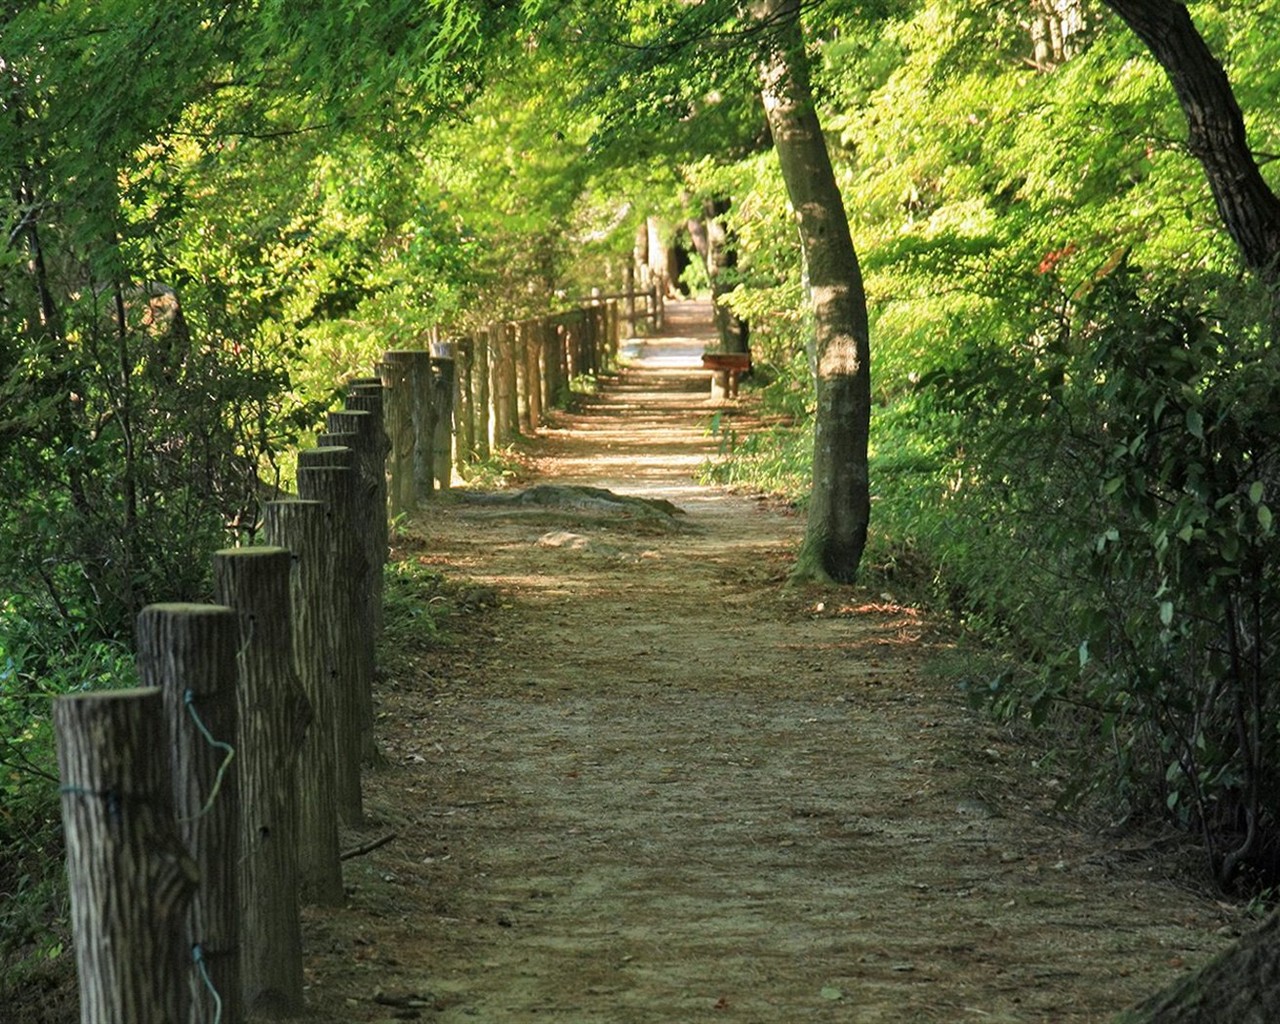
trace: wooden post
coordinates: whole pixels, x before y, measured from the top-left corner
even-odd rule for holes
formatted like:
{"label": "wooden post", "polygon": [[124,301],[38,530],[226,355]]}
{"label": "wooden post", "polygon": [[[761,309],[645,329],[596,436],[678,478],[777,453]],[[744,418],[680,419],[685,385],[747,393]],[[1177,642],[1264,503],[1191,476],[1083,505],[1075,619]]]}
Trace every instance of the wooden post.
{"label": "wooden post", "polygon": [[325,432],[316,436],[327,442],[314,448],[300,450],[298,454],[298,468],[337,467],[352,469],[355,454],[351,444],[340,444],[336,441],[359,441],[356,432],[332,433]]}
{"label": "wooden post", "polygon": [[188,1020],[192,951],[185,941],[186,913],[196,885],[195,867],[179,840],[173,814],[169,758],[162,693],[152,688],[81,694],[57,698],[53,707],[65,834],[73,935],[79,973],[82,1024],[131,1024]]}
{"label": "wooden post", "polygon": [[431,360],[433,396],[433,465],[436,487],[443,492],[451,487],[453,461],[452,456],[455,426],[454,407],[455,381],[455,361],[453,357],[433,356]]}
{"label": "wooden post", "polygon": [[563,375],[563,389],[567,399],[569,391],[569,386],[578,369],[578,365],[574,348],[576,340],[573,317],[565,313],[559,320],[559,335],[562,346],[561,356]]}
{"label": "wooden post", "polygon": [[300,748],[297,840],[300,893],[305,900],[326,905],[341,905],[344,900],[336,810],[335,725],[338,677],[334,606],[335,553],[332,515],[327,504],[316,500],[272,501],[263,505],[265,543],[289,549],[292,554],[291,590],[294,662],[302,688],[312,709],[312,720]]}
{"label": "wooden post", "polygon": [[473,439],[474,461],[486,461],[490,456],[491,449],[490,366],[490,346],[487,330],[481,330],[473,337],[472,408],[474,420]]}
{"label": "wooden post", "polygon": [[610,300],[605,307],[608,326],[606,349],[607,365],[610,370],[617,370],[621,341],[621,322],[620,307],[617,300]]}
{"label": "wooden post", "polygon": [[514,441],[518,433],[518,410],[516,393],[513,325],[506,323],[493,324],[490,329],[491,389],[491,399],[493,414],[493,442],[495,446],[504,446]]}
{"label": "wooden post", "polygon": [[369,611],[368,554],[362,538],[356,472],[348,466],[325,464],[320,454],[299,461],[298,488],[301,498],[324,502],[331,517],[330,540],[333,547],[334,571],[331,596],[333,641],[337,675],[334,686],[335,795],[338,814],[347,825],[359,825],[363,819],[361,772],[366,727],[372,730],[372,681],[374,665],[374,646]]}
{"label": "wooden post", "polygon": [[520,430],[532,436],[541,422],[541,409],[537,369],[535,333],[531,322],[526,320],[516,324],[516,364]]}
{"label": "wooden post", "polygon": [[437,415],[435,405],[435,389],[431,353],[425,350],[415,350],[404,353],[409,363],[409,385],[413,397],[411,418],[414,437],[412,474],[414,499],[418,501],[430,499],[434,489],[435,469],[434,433]]}
{"label": "wooden post", "polygon": [[389,481],[390,515],[394,519],[413,510],[416,505],[414,470],[416,439],[414,427],[414,410],[415,398],[412,379],[412,353],[404,351],[386,351],[379,366],[389,447],[387,462],[387,473]]}
{"label": "wooden post", "polygon": [[544,415],[556,406],[557,393],[556,376],[557,365],[554,356],[554,342],[555,330],[551,318],[544,317],[537,321],[536,328],[538,339],[537,350],[541,388],[541,399]]}
{"label": "wooden post", "polygon": [[214,574],[219,601],[235,609],[239,619],[238,690],[240,713],[237,748],[240,771],[241,819],[240,871],[241,971],[245,1006],[250,1014],[295,1015],[303,1011],[303,974],[297,876],[297,819],[298,755],[311,713],[294,668],[290,587],[291,553],[279,547],[245,547],[220,550],[214,554]]}
{"label": "wooden post", "polygon": [[488,344],[489,365],[490,441],[491,447],[501,447],[510,428],[505,420],[506,409],[503,374],[504,367],[503,350],[503,339],[501,325],[489,324],[485,330]]}
{"label": "wooden post", "polygon": [[240,808],[235,744],[237,740],[237,619],[232,609],[217,604],[153,604],[143,609],[137,620],[138,667],[142,683],[162,690],[169,734],[172,789],[179,838],[192,857],[199,881],[186,918],[182,949],[200,950],[200,963],[192,962],[187,971],[190,1005],[189,1024],[240,1024],[244,1019],[239,961],[238,863],[240,836]]}
{"label": "wooden post", "polygon": [[475,419],[472,400],[473,390],[471,379],[474,371],[474,341],[470,338],[460,338],[455,345],[455,380],[454,399],[456,442],[455,448],[456,466],[460,476],[465,477],[475,454]]}
{"label": "wooden post", "polygon": [[530,418],[534,431],[546,422],[545,412],[547,408],[544,399],[544,386],[542,366],[543,333],[540,321],[526,322],[526,334],[529,386]]}
{"label": "wooden post", "polygon": [[[360,580],[368,589],[368,605],[371,615],[370,623],[375,635],[380,632],[382,621],[383,567],[387,559],[389,535],[386,513],[385,464],[385,438],[377,415],[369,410],[351,409],[343,411],[331,411],[328,415],[328,429],[332,434],[356,433],[354,466],[357,478],[358,512],[360,516],[359,536],[367,551],[368,571]],[[348,401],[362,401],[358,396]]]}
{"label": "wooden post", "polygon": [[[375,538],[376,562],[379,566],[387,561],[387,546],[389,541],[387,464],[391,446],[385,423],[385,402],[382,386],[363,385],[352,389],[345,402],[347,411],[364,411],[370,413],[371,421],[360,426],[361,431],[368,431],[362,450],[370,471],[370,482],[376,489],[373,503],[377,510],[376,516],[371,508],[370,524]],[[381,595],[381,572],[378,576],[379,591]],[[331,424],[336,414],[331,412],[329,417]]]}
{"label": "wooden post", "polygon": [[[376,486],[386,478],[381,469],[385,459],[385,449],[378,447],[377,436],[380,432],[372,413],[364,410],[329,412],[328,421],[333,437],[349,436],[352,426],[357,434],[353,466],[356,473],[354,516],[356,542],[362,546],[361,557],[348,578],[348,584],[363,589],[357,609],[363,634],[358,638],[358,689],[361,711],[361,758],[367,763],[377,763],[379,759],[373,732],[372,683],[374,671],[376,638],[381,632],[383,621],[384,566],[388,556],[388,521]],[[329,500],[320,495],[308,494],[319,500]]]}
{"label": "wooden post", "polygon": [[635,269],[633,259],[626,262],[624,285],[626,296],[626,316],[628,327],[628,337],[636,337],[636,292]]}

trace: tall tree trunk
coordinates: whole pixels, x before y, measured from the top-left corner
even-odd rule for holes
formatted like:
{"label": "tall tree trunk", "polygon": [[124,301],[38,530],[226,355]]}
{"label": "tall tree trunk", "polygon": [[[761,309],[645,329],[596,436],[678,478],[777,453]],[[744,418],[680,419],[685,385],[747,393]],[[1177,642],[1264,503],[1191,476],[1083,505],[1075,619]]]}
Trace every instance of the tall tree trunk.
{"label": "tall tree trunk", "polygon": [[704,200],[702,218],[689,218],[686,225],[695,249],[703,261],[710,289],[715,323],[722,352],[745,353],[749,351],[749,325],[725,305],[724,298],[733,288],[725,283],[726,272],[736,266],[737,256],[733,239],[724,222],[724,216],[729,210],[730,200],[726,199]]}
{"label": "tall tree trunk", "polygon": [[866,540],[869,516],[867,459],[870,405],[870,356],[866,297],[844,207],[812,97],[808,63],[799,20],[800,0],[761,0],[756,15],[773,30],[771,45],[760,67],[763,101],[786,188],[796,217],[807,267],[816,328],[817,401],[813,477],[806,535],[793,575],[797,578],[850,582],[855,578]]}
{"label": "tall tree trunk", "polygon": [[1115,1024],[1268,1024],[1280,1018],[1280,915],[1273,914],[1264,924],[1194,973],[1181,977],[1166,988],[1120,1016]]}
{"label": "tall tree trunk", "polygon": [[1205,171],[1219,214],[1249,267],[1271,286],[1280,283],[1280,201],[1262,176],[1247,142],[1244,120],[1227,75],[1198,32],[1185,5],[1174,0],[1104,0],[1107,5],[1138,35],[1167,73],[1188,123],[1188,147]]}

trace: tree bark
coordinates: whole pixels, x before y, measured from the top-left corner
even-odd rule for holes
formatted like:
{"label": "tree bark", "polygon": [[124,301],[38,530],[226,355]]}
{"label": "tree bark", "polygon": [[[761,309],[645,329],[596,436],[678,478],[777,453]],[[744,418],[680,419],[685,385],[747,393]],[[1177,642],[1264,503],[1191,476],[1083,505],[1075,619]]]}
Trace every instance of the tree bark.
{"label": "tree bark", "polygon": [[298,755],[311,712],[293,667],[293,634],[290,590],[291,558],[289,550],[273,547],[245,547],[219,551],[214,554],[214,573],[219,599],[238,613],[240,623],[238,756],[241,803],[241,840],[240,851],[241,973],[245,1007],[250,1014],[295,1015],[303,1011],[302,941],[297,886],[297,815]]}
{"label": "tree bark", "polygon": [[1280,915],[1274,913],[1264,924],[1196,972],[1183,978],[1120,1016],[1116,1024],[1270,1024],[1280,1018]]}
{"label": "tree bark", "polygon": [[1188,148],[1204,169],[1220,216],[1248,266],[1272,287],[1280,280],[1280,201],[1264,180],[1248,144],[1243,116],[1227,75],[1198,32],[1185,5],[1174,0],[1104,0],[1141,40],[1167,73],[1188,123]]}
{"label": "tree bark", "polygon": [[59,697],[53,708],[66,839],[68,876],[83,1024],[131,1024],[187,1021],[189,1009],[188,975],[193,969],[192,951],[185,943],[186,911],[197,881],[195,867],[179,840],[174,819],[163,699],[159,689],[149,688]]}
{"label": "tree bark", "polygon": [[455,381],[455,361],[453,355],[431,357],[432,414],[433,428],[432,432],[433,470],[436,491],[450,490],[453,466],[453,452],[455,424],[454,405]]}
{"label": "tree bark", "polygon": [[748,353],[749,331],[747,323],[734,314],[724,302],[724,298],[732,289],[726,286],[724,278],[727,271],[736,266],[736,250],[723,219],[730,206],[730,200],[704,200],[702,218],[690,218],[686,225],[695,249],[702,258],[707,275],[711,294],[714,318],[722,352]]}
{"label": "tree bark", "polygon": [[806,533],[793,577],[846,583],[854,581],[866,542],[870,508],[867,463],[870,409],[870,360],[868,320],[865,293],[845,211],[813,100],[799,17],[800,0],[762,0],[756,16],[773,30],[771,46],[760,67],[763,101],[788,196],[795,213],[808,272],[810,295],[815,317],[817,394],[813,477]]}
{"label": "tree bark", "polygon": [[137,620],[138,669],[142,684],[162,689],[169,727],[172,788],[180,839],[190,852],[200,880],[187,915],[183,949],[199,948],[204,971],[189,971],[190,1024],[241,1024],[244,1019],[239,961],[240,930],[238,888],[240,811],[238,774],[234,746],[237,741],[237,618],[232,608],[203,604],[152,604],[143,609]]}
{"label": "tree bark", "polygon": [[386,428],[389,444],[386,465],[388,479],[389,515],[393,520],[413,510],[416,506],[415,462],[416,454],[416,435],[414,424],[413,352],[392,350],[384,353],[379,369],[381,376]]}
{"label": "tree bark", "polygon": [[299,882],[304,899],[331,906],[341,905],[344,899],[337,825],[335,724],[339,673],[336,640],[339,621],[334,602],[337,544],[334,512],[326,502],[306,499],[268,502],[263,506],[265,543],[285,548],[292,553],[291,594],[293,613],[294,662],[301,686],[312,709],[312,720],[299,750],[298,824],[297,841]]}
{"label": "tree bark", "polygon": [[[333,590],[330,595],[336,673],[334,684],[334,731],[336,803],[339,816],[349,826],[363,823],[361,767],[363,756],[364,708],[372,702],[365,695],[371,692],[374,661],[367,607],[368,589],[363,581],[367,568],[367,554],[362,542],[355,471],[350,467],[352,452],[349,448],[317,448],[299,453],[298,488],[301,498],[325,502],[330,513],[334,566]],[[346,465],[329,460],[331,453],[346,453]]]}

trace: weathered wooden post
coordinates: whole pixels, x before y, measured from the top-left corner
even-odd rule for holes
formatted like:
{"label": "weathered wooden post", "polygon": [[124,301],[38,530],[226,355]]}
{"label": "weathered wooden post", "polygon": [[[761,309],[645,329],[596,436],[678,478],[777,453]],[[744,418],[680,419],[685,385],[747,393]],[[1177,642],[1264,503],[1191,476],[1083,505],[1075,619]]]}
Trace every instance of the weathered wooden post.
{"label": "weathered wooden post", "polygon": [[481,329],[473,337],[473,367],[471,377],[473,389],[471,404],[474,419],[473,434],[473,461],[484,462],[490,457],[491,441],[490,361],[491,357],[488,330]]}
{"label": "weathered wooden post", "polygon": [[379,365],[387,435],[390,443],[387,460],[387,473],[389,481],[390,516],[394,519],[413,510],[416,505],[414,470],[416,439],[414,427],[414,411],[415,395],[413,390],[411,353],[403,351],[387,351]]}
{"label": "weathered wooden post", "polygon": [[265,543],[287,549],[292,553],[291,598],[293,613],[293,655],[298,678],[312,710],[312,720],[300,747],[297,844],[300,893],[304,899],[321,904],[341,906],[344,896],[337,825],[335,717],[338,679],[334,606],[335,555],[331,509],[322,501],[304,500],[267,502],[263,507]]}
{"label": "weathered wooden post", "polygon": [[[370,523],[375,539],[375,564],[380,567],[387,559],[389,538],[387,460],[392,445],[385,428],[386,404],[382,385],[363,380],[351,384],[345,403],[347,411],[367,411],[372,421],[359,427],[363,431],[369,431],[360,450],[368,465],[371,473],[370,481],[376,488],[374,503],[378,512],[370,511]],[[379,601],[377,623],[381,625],[381,570],[379,569],[377,580]],[[329,418],[331,425],[335,414],[330,412]]]}
{"label": "weathered wooden post", "polygon": [[514,327],[508,323],[497,323],[490,326],[491,380],[491,396],[493,415],[493,441],[496,446],[503,446],[513,442],[518,434],[518,412],[515,373],[514,342]]}
{"label": "weathered wooden post", "polygon": [[618,301],[614,299],[607,302],[605,306],[605,317],[607,325],[605,353],[607,367],[611,370],[617,369],[621,338],[621,326],[620,307]]}
{"label": "weathered wooden post", "polygon": [[[367,763],[377,763],[379,759],[373,731],[372,681],[374,673],[376,639],[382,629],[384,578],[383,567],[387,559],[387,520],[378,501],[374,479],[381,477],[382,455],[370,435],[371,414],[360,409],[328,413],[331,432],[324,438],[351,437],[350,427],[357,428],[354,443],[355,502],[351,507],[356,542],[359,547],[359,560],[353,564],[346,578],[347,585],[363,590],[353,608],[359,619],[360,634],[357,638],[357,690],[361,711],[361,758]],[[327,500],[319,495],[306,496]]]}
{"label": "weathered wooden post", "polygon": [[443,492],[451,487],[453,461],[453,448],[455,425],[454,409],[455,379],[455,361],[451,353],[447,356],[433,356],[431,360],[433,396],[433,467],[436,487]]}
{"label": "weathered wooden post", "polygon": [[338,814],[347,825],[358,825],[363,819],[361,772],[366,730],[372,731],[372,682],[374,666],[374,643],[370,622],[367,549],[362,540],[356,474],[351,467],[352,453],[349,448],[316,448],[299,453],[298,490],[302,498],[324,502],[330,514],[330,541],[333,547],[334,569],[331,592],[333,645],[337,675],[334,688],[335,795]]}
{"label": "weathered wooden post", "polygon": [[495,448],[499,448],[507,443],[510,438],[511,428],[507,419],[508,407],[506,391],[506,368],[505,347],[506,341],[503,325],[494,323],[488,326],[487,331],[489,347],[490,371],[490,405],[491,445]]}
{"label": "weathered wooden post", "polygon": [[436,417],[435,390],[431,353],[425,350],[410,350],[401,354],[409,363],[409,385],[412,396],[411,423],[414,436],[412,476],[414,498],[418,501],[429,499],[433,493],[435,481],[435,461],[434,438]]}
{"label": "weathered wooden post", "polygon": [[557,366],[554,356],[554,341],[555,329],[551,317],[541,317],[536,322],[536,331],[538,338],[537,353],[541,386],[541,403],[544,411],[549,411],[556,406],[557,394]]}
{"label": "weathered wooden post", "polygon": [[520,373],[520,364],[517,327],[515,323],[507,322],[500,325],[502,344],[503,380],[504,390],[502,398],[505,406],[504,415],[506,430],[503,443],[508,445],[521,435],[521,427],[518,380]]}
{"label": "weathered wooden post", "polygon": [[193,953],[185,938],[187,908],[196,886],[195,867],[179,839],[173,813],[168,745],[163,696],[157,688],[81,694],[58,698],[53,705],[74,941],[79,974],[82,1024],[163,1024],[188,1021]]}
{"label": "weathered wooden post", "polygon": [[559,394],[562,401],[567,401],[569,393],[569,387],[573,374],[573,367],[571,353],[570,318],[562,314],[556,320],[556,353],[558,361],[558,369],[560,390]]}
{"label": "weathered wooden post", "polygon": [[182,948],[194,951],[187,973],[190,1002],[189,1024],[240,1024],[244,1020],[239,959],[240,934],[238,869],[240,834],[240,804],[235,744],[237,740],[237,617],[232,609],[219,605],[172,603],[144,607],[137,620],[138,667],[142,683],[162,690],[169,734],[172,789],[179,838],[193,859],[199,882],[186,917]]}
{"label": "weathered wooden post", "polygon": [[266,546],[225,549],[214,554],[214,574],[219,601],[235,609],[239,619],[238,690],[240,713],[237,748],[240,770],[241,820],[240,867],[241,973],[245,1007],[250,1014],[297,1015],[303,1010],[303,968],[298,897],[297,836],[298,755],[311,713],[292,662],[291,553],[286,549]]}
{"label": "weathered wooden post", "polygon": [[530,419],[535,430],[546,422],[545,411],[547,407],[544,401],[544,383],[542,379],[542,348],[543,336],[540,322],[534,321],[525,324],[527,350],[526,355],[528,367]]}
{"label": "weathered wooden post", "polygon": [[603,346],[602,332],[600,328],[603,318],[603,309],[597,305],[583,310],[583,319],[585,328],[584,337],[586,352],[586,360],[590,373],[598,374],[601,368],[601,354]]}
{"label": "weathered wooden post", "polygon": [[539,417],[534,414],[539,408],[537,396],[536,361],[533,357],[533,333],[527,320],[515,324],[515,356],[518,408],[518,419],[520,431],[527,435],[532,435],[539,424]]}
{"label": "weathered wooden post", "polygon": [[459,475],[465,478],[475,455],[475,418],[472,399],[473,394],[472,377],[474,373],[474,342],[470,337],[458,339],[455,343],[455,377],[454,400],[456,441],[455,450],[456,465]]}
{"label": "weathered wooden post", "polygon": [[[386,509],[384,437],[377,414],[365,408],[329,412],[327,418],[328,431],[333,435],[355,434],[354,452],[358,494],[359,536],[367,551],[368,573],[360,578],[367,587],[371,627],[376,635],[380,631],[382,622],[383,566],[387,560],[389,536]],[[364,400],[359,396],[354,396],[348,401],[359,402]]]}
{"label": "weathered wooden post", "polygon": [[636,337],[636,286],[634,261],[628,260],[625,269],[624,289],[626,294],[625,301],[626,316],[628,327],[628,337]]}

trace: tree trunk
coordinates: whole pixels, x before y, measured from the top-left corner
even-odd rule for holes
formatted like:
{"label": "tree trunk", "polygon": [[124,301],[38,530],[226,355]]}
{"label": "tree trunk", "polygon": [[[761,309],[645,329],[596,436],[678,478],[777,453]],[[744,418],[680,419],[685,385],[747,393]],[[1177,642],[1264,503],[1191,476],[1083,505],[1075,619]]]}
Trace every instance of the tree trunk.
{"label": "tree trunk", "polygon": [[722,352],[744,353],[748,351],[749,332],[747,323],[735,315],[724,302],[724,297],[733,289],[725,284],[725,273],[736,266],[736,248],[723,220],[730,206],[730,200],[704,200],[702,219],[692,218],[686,223],[695,249],[702,258],[707,275],[712,301],[714,318]]}
{"label": "tree trunk", "polygon": [[808,63],[799,21],[800,0],[763,0],[756,15],[773,29],[775,38],[760,68],[762,96],[786,188],[795,214],[808,271],[810,295],[815,316],[817,392],[813,478],[806,534],[793,577],[846,583],[854,581],[865,545],[869,518],[869,492],[867,466],[870,405],[870,362],[868,321],[865,293],[843,203],[812,98]]}
{"label": "tree trunk", "polygon": [[1243,116],[1222,65],[1215,59],[1195,27],[1185,4],[1172,0],[1105,0],[1106,4],[1136,33],[1167,73],[1188,123],[1188,148],[1204,168],[1220,216],[1249,267],[1266,283],[1274,286],[1280,278],[1280,201],[1264,180],[1248,144]]}
{"label": "tree trunk", "polygon": [[1258,930],[1248,935],[1195,973],[1180,979],[1165,990],[1145,1000],[1119,1018],[1116,1024],[1270,1024],[1280,1018],[1280,915],[1274,913]]}

